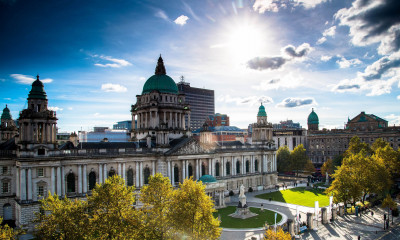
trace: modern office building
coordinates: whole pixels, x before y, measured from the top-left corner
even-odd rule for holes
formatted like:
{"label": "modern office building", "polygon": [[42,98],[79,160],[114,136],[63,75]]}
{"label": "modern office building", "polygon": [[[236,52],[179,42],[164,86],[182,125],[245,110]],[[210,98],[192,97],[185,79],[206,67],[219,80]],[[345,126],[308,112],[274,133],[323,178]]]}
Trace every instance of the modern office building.
{"label": "modern office building", "polygon": [[213,115],[209,115],[206,119],[206,122],[209,127],[225,126],[229,126],[230,125],[229,120],[229,116],[228,116],[225,114],[224,114],[217,113]]}
{"label": "modern office building", "polygon": [[[128,131],[132,130],[132,121],[130,120],[125,120],[127,121],[121,121],[116,123],[118,124],[114,124],[113,127],[114,130],[130,130]],[[135,123],[135,129],[136,127],[136,121]]]}
{"label": "modern office building", "polygon": [[214,115],[215,111],[214,90],[210,90],[208,89],[191,87],[189,83],[184,81],[184,77],[181,77],[181,81],[177,85],[179,92],[185,94],[185,98],[186,102],[190,105],[191,110],[190,119],[191,130],[200,129],[209,115]]}

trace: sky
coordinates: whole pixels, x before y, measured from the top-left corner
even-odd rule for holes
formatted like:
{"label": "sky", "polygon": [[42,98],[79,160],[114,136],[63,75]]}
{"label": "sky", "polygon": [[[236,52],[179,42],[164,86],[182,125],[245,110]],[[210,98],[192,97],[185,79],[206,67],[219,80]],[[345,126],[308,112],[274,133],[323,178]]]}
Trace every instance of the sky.
{"label": "sky", "polygon": [[265,106],[269,121],[273,123],[290,119],[306,128],[308,115],[313,107],[318,116],[321,128],[343,128],[348,117],[353,118],[362,111],[379,116],[389,121],[389,125],[400,124],[400,1],[396,0],[180,0],[156,1],[112,0],[34,0],[0,0],[0,110],[8,105],[13,118],[17,119],[20,111],[26,108],[28,94],[37,73],[44,84],[49,107],[57,112],[59,133],[91,129],[96,126],[111,126],[117,122],[131,119],[130,106],[136,102],[136,95],[140,95],[145,81],[153,75],[158,57],[162,54],[168,75],[178,82],[181,75],[193,87],[213,89],[215,93],[215,112],[229,114],[231,125],[243,128],[255,122],[260,102]]}

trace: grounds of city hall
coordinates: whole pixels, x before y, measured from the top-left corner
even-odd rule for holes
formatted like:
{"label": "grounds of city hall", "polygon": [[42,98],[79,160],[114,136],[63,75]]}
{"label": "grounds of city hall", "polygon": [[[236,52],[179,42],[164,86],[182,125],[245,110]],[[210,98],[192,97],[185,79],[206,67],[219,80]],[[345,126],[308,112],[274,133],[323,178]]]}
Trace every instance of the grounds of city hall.
{"label": "grounds of city hall", "polygon": [[[324,192],[324,190],[318,189],[306,189],[304,186],[295,188],[257,195],[254,197],[266,200],[266,205],[270,201],[275,201],[292,204],[310,207],[314,207],[315,201],[318,201],[320,207],[324,207],[329,205],[329,197]],[[219,217],[221,221],[220,227],[227,228],[259,228],[263,227],[266,223],[269,225],[273,225],[275,222],[275,212],[265,209],[262,212],[260,208],[250,207],[250,211],[255,213],[259,215],[250,218],[244,219],[235,218],[228,216],[236,211],[236,206],[228,206],[214,212],[214,217]],[[277,214],[277,223],[281,221],[282,217],[280,214]]]}

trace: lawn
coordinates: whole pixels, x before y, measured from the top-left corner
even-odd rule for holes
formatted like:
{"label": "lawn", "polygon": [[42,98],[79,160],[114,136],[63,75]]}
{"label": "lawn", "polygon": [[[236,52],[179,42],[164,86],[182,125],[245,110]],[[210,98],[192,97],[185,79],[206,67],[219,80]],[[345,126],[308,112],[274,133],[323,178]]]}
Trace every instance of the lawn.
{"label": "lawn", "polygon": [[306,190],[305,187],[298,187],[290,189],[286,190],[283,190],[275,192],[258,195],[255,196],[258,198],[265,199],[267,200],[271,198],[273,201],[277,201],[287,203],[305,206],[310,207],[314,207],[315,201],[319,201],[319,207],[324,207],[329,205],[329,197],[323,193],[323,190],[316,190],[314,189]]}
{"label": "lawn", "polygon": [[[243,219],[233,218],[227,215],[234,213],[236,210],[236,206],[227,206],[229,207],[219,209],[214,213],[214,217],[218,217],[220,214],[221,221],[220,227],[227,228],[258,228],[263,227],[266,221],[267,221],[269,225],[274,225],[274,211],[264,210],[262,213],[260,208],[256,208],[250,207],[250,211],[259,215],[247,219]],[[277,216],[277,223],[283,218],[279,213]]]}

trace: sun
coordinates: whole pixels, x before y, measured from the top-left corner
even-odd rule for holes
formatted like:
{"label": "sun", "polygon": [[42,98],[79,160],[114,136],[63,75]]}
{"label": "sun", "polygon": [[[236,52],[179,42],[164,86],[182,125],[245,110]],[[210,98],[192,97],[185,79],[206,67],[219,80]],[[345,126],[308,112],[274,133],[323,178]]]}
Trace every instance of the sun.
{"label": "sun", "polygon": [[246,61],[260,54],[260,51],[265,48],[264,34],[257,25],[243,24],[231,29],[229,34],[228,41],[229,51],[236,60],[242,61]]}

